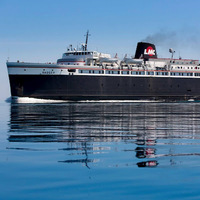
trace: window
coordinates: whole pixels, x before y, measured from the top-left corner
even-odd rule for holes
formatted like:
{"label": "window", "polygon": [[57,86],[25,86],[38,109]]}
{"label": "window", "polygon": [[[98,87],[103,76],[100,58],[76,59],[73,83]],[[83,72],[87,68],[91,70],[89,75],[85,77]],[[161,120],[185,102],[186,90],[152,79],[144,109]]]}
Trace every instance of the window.
{"label": "window", "polygon": [[112,74],[118,74],[120,72],[115,70],[114,70],[113,69]]}
{"label": "window", "polygon": [[68,72],[76,72],[76,69],[68,69]]}
{"label": "window", "polygon": [[147,72],[147,75],[154,75],[154,72]]}
{"label": "window", "polygon": [[89,70],[81,70],[81,73],[89,73]]}
{"label": "window", "polygon": [[129,74],[129,71],[122,71],[122,74]]}

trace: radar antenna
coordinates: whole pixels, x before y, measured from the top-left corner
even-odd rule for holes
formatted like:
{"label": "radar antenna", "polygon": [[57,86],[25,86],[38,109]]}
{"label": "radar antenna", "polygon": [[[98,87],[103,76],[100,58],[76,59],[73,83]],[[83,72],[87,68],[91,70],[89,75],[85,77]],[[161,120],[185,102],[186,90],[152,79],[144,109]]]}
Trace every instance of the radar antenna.
{"label": "radar antenna", "polygon": [[89,34],[89,30],[88,30],[85,36],[86,36],[85,49],[86,52],[87,50],[88,37],[92,35]]}
{"label": "radar antenna", "polygon": [[170,47],[169,51],[172,55],[171,58],[172,60],[175,52],[172,48],[171,48]]}

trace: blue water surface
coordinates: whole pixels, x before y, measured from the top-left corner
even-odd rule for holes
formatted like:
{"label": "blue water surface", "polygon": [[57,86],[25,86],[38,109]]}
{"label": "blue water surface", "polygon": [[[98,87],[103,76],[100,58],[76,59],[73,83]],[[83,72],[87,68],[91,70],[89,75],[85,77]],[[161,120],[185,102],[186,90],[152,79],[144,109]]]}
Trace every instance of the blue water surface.
{"label": "blue water surface", "polygon": [[85,199],[89,200],[108,199],[200,199],[200,103],[173,103],[109,102],[78,102],[76,103],[0,103],[0,109],[1,113],[0,118],[0,199],[38,200],[43,199],[56,200],[63,199]]}

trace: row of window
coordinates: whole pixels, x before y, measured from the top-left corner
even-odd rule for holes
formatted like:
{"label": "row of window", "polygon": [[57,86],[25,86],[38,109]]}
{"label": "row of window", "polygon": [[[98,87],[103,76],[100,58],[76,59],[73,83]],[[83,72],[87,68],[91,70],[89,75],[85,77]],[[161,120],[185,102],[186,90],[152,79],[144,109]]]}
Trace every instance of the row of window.
{"label": "row of window", "polygon": [[42,74],[55,74],[55,72],[53,71],[42,71]]}
{"label": "row of window", "polygon": [[181,64],[194,64],[195,62],[194,61],[190,61],[189,63],[189,61],[185,62],[180,62],[170,61],[170,63]]}
{"label": "row of window", "polygon": [[75,52],[71,53],[72,52],[64,54],[67,56],[72,55],[93,55],[93,52]]}
{"label": "row of window", "polygon": [[104,71],[102,70],[79,70],[79,73],[87,73],[100,74],[104,74]]}
{"label": "row of window", "polygon": [[[125,74],[125,75],[129,74],[136,75],[145,75],[145,71],[121,71],[121,74]],[[102,70],[79,70],[79,73],[85,73],[100,74],[104,74],[104,71]],[[184,73],[174,72],[170,72],[170,75],[173,76],[193,76],[193,73]],[[120,71],[106,70],[105,73],[108,74],[120,74]],[[155,75],[167,76],[169,75],[168,72],[155,72]],[[151,72],[147,72],[146,75],[154,75],[154,73],[152,70]],[[76,72],[76,70],[74,69],[72,70],[67,70],[70,72]],[[195,76],[200,76],[200,73],[194,73]]]}
{"label": "row of window", "polygon": [[168,75],[168,72],[156,72],[156,75]]}
{"label": "row of window", "polygon": [[176,73],[172,72],[169,74],[172,76],[193,76],[193,73],[182,73],[174,72]]}
{"label": "row of window", "polygon": [[120,71],[106,71],[106,74],[120,74]]}
{"label": "row of window", "polygon": [[185,67],[179,66],[181,67],[178,66],[174,67],[176,66],[172,66],[172,70],[173,68],[176,69],[200,69],[200,67]]}

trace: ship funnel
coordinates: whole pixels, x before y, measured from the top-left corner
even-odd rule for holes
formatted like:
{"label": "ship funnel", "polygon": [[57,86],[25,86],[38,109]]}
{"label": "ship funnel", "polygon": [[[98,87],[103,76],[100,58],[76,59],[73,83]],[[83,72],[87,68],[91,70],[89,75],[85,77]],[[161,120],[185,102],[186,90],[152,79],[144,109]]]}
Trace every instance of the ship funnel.
{"label": "ship funnel", "polygon": [[135,56],[135,59],[142,59],[157,58],[157,54],[156,49],[154,44],[149,43],[139,42],[137,45]]}

